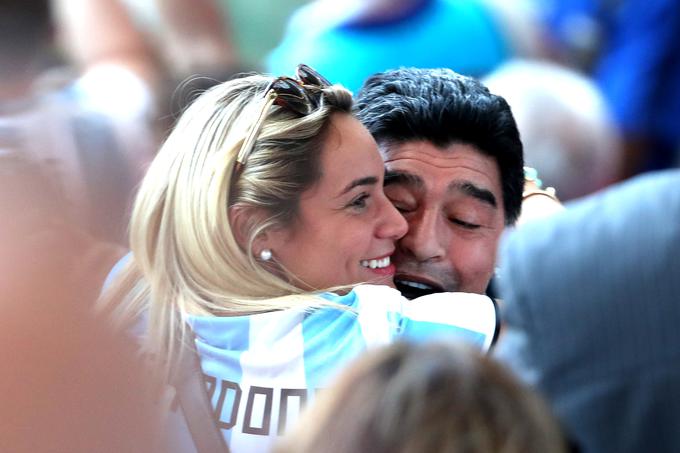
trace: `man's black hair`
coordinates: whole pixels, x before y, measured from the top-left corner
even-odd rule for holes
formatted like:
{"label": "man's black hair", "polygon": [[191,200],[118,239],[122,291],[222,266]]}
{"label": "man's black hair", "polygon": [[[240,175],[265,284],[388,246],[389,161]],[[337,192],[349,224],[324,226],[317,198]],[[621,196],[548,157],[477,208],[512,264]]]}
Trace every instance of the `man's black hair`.
{"label": "man's black hair", "polygon": [[487,88],[475,79],[460,75],[448,69],[430,69],[402,68],[373,75],[365,82],[356,99],[355,112],[360,121],[367,127],[379,145],[393,145],[411,141],[427,141],[442,149],[454,143],[470,144],[497,161],[501,180],[506,224],[514,224],[520,213],[524,181],[523,170],[523,149],[516,123],[509,106],[503,98],[490,93]]}

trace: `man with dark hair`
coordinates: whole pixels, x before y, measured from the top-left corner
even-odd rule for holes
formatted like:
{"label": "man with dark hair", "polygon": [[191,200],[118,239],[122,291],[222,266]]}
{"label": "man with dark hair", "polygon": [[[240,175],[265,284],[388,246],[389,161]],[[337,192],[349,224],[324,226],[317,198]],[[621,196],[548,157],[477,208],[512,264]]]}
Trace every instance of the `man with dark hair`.
{"label": "man with dark hair", "polygon": [[457,291],[484,293],[494,273],[497,243],[505,226],[514,224],[520,214],[524,184],[523,165],[523,150],[517,127],[509,106],[502,97],[491,94],[480,82],[447,69],[428,69],[405,68],[376,74],[368,79],[357,96],[356,112],[377,142],[386,166],[385,193],[409,222],[409,231],[398,245],[394,258],[397,269],[395,280],[398,288],[409,298],[433,291]]}

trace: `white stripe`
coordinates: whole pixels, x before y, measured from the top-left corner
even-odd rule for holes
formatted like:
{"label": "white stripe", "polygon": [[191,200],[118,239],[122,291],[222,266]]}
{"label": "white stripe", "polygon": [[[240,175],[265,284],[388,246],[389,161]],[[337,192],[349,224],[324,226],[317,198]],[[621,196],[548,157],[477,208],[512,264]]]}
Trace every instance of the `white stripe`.
{"label": "white stripe", "polygon": [[367,348],[388,345],[392,340],[397,327],[391,324],[389,312],[396,313],[401,311],[402,303],[407,300],[395,289],[386,286],[370,285],[359,285],[354,290],[357,296],[358,306],[358,319]]}
{"label": "white stripe", "polygon": [[[238,424],[232,429],[230,448],[233,453],[263,451],[269,451],[277,436],[281,395],[281,388],[306,388],[306,383],[303,357],[304,353],[304,343],[302,329],[303,313],[289,310],[252,316],[250,320],[250,349],[241,355],[242,377],[241,383],[242,395],[238,415]],[[271,388],[273,383],[277,386],[273,388],[273,397],[270,422],[269,436],[246,434],[242,432],[246,415],[245,411],[251,386]],[[253,427],[262,426],[265,397],[259,394],[254,400],[251,422]],[[288,417],[286,427],[291,427],[295,419]]]}
{"label": "white stripe", "polygon": [[404,303],[404,315],[414,321],[423,321],[457,326],[484,334],[485,336],[484,351],[490,347],[496,327],[496,311],[492,300],[483,294],[459,293],[435,293],[422,296]]}

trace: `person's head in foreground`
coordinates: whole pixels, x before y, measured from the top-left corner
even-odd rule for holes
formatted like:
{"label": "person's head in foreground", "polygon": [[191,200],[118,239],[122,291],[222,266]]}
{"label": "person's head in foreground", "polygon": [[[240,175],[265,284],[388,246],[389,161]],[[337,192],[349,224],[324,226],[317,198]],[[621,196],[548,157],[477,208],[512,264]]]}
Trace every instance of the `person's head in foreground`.
{"label": "person's head in foreground", "polygon": [[341,86],[333,86],[309,67],[301,65],[296,79],[284,77],[274,78],[254,75],[229,81],[207,90],[185,111],[150,167],[135,201],[130,228],[131,247],[134,257],[117,290],[119,296],[133,297],[140,309],[150,300],[149,320],[152,336],[162,349],[171,345],[172,327],[177,327],[180,313],[204,315],[244,315],[291,307],[300,300],[285,297],[364,282],[393,285],[394,266],[389,263],[397,239],[404,235],[408,226],[383,193],[384,166],[372,136],[351,114],[352,95]]}
{"label": "person's head in foreground", "polygon": [[538,397],[520,384],[502,367],[491,359],[461,345],[446,343],[426,343],[416,344],[396,343],[388,347],[368,353],[345,370],[334,385],[324,391],[307,411],[291,434],[282,441],[276,453],[346,452],[361,453],[494,453],[564,452],[561,434],[548,409]]}
{"label": "person's head in foreground", "polygon": [[514,224],[520,212],[523,187],[523,150],[516,124],[509,106],[503,98],[492,94],[477,80],[457,74],[447,69],[402,68],[377,74],[367,80],[358,95],[355,109],[360,120],[369,130],[377,142],[386,165],[385,194],[408,221],[408,233],[399,242],[394,259],[397,269],[395,280],[398,288],[409,297],[435,291],[456,291],[484,293],[493,275],[498,241],[505,226]]}

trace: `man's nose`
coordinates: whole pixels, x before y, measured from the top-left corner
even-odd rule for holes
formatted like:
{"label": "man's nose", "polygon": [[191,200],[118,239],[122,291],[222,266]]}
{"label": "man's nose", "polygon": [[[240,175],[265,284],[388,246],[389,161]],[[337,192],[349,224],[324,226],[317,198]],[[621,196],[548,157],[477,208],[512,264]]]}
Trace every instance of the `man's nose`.
{"label": "man's nose", "polygon": [[400,241],[398,246],[401,251],[413,257],[420,262],[429,261],[436,261],[444,257],[446,253],[444,242],[443,232],[439,231],[438,224],[440,221],[438,213],[433,211],[424,211],[422,212],[412,213],[408,220],[408,230],[406,234]]}

